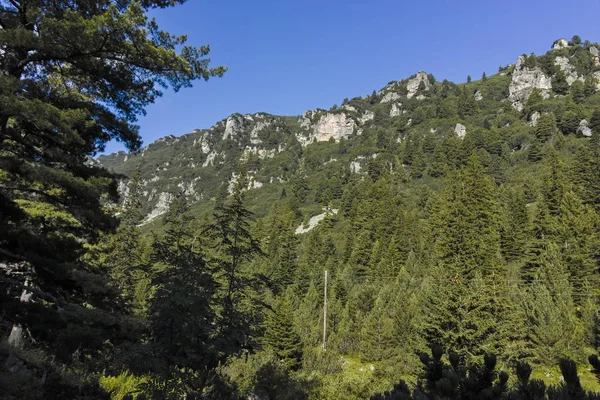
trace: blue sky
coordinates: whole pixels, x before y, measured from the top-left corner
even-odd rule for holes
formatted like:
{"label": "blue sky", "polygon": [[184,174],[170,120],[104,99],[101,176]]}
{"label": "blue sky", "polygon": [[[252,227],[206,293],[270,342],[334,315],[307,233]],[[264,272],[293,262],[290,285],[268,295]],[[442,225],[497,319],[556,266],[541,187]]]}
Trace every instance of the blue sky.
{"label": "blue sky", "polygon": [[[556,38],[580,35],[583,40],[600,41],[599,0],[564,1],[462,0],[395,1],[391,0],[254,0],[188,0],[187,4],[153,12],[162,29],[179,34],[187,33],[189,45],[210,44],[212,65],[226,65],[229,69],[224,77],[195,82],[194,87],[174,93],[170,91],[147,109],[147,115],[139,118],[140,131],[145,145],[169,134],[178,136],[199,128],[207,128],[234,112],[251,113],[262,111],[280,115],[298,115],[307,109],[328,108],[348,97],[363,96],[393,80],[400,80],[422,70],[435,75],[436,79],[464,82],[468,74],[478,80],[484,70],[489,75],[497,72],[498,66],[514,62],[520,53],[544,54]],[[118,143],[107,145],[107,153],[122,149]]]}

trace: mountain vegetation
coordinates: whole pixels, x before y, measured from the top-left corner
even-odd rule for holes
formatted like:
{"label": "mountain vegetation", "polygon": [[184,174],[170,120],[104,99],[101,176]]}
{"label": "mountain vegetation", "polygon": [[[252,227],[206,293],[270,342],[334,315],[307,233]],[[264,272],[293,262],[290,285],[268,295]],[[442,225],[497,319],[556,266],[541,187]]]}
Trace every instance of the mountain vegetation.
{"label": "mountain vegetation", "polygon": [[[326,110],[310,110],[299,116],[234,114],[210,128],[163,138],[143,148],[135,120],[164,88],[182,89],[196,80],[222,76],[226,68],[209,66],[208,47],[195,48],[162,30],[146,15],[152,8],[173,6],[181,1],[78,2],[0,1],[0,294],[0,380],[3,399],[177,399],[181,398],[338,399],[600,399],[598,348],[600,277],[600,45],[578,38],[556,40],[546,55],[523,55],[494,74],[456,84],[422,72]],[[130,151],[98,156],[110,140],[120,140]]]}

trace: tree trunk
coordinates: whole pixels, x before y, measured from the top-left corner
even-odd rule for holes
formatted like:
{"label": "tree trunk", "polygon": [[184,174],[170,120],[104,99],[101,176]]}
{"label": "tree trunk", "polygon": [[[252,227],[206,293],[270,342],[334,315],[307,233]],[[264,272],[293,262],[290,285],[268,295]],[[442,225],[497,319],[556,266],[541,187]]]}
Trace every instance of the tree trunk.
{"label": "tree trunk", "polygon": [[[15,323],[12,328],[10,334],[8,338],[8,343],[11,347],[18,348],[23,348],[24,346],[25,339],[23,326],[19,323]],[[26,303],[30,302],[33,292],[28,292],[25,288],[21,294],[20,301],[22,303]],[[28,286],[28,282],[26,282],[24,286]]]}

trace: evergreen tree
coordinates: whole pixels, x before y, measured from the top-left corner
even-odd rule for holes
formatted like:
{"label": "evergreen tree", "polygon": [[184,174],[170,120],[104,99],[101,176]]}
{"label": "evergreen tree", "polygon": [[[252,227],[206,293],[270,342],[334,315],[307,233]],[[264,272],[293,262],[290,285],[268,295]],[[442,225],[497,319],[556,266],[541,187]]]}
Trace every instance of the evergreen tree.
{"label": "evergreen tree", "polygon": [[557,128],[556,121],[553,114],[543,114],[538,120],[538,122],[535,128],[535,134],[537,139],[542,143],[544,143],[550,139],[556,134]]}
{"label": "evergreen tree", "polygon": [[243,190],[247,185],[247,178],[246,171],[242,169],[234,186],[232,194],[221,204],[217,205],[213,216],[214,222],[204,230],[204,235],[209,238],[210,245],[212,252],[207,255],[208,261],[216,271],[217,279],[221,289],[217,295],[220,309],[220,314],[218,323],[220,339],[224,342],[223,346],[241,350],[252,346],[254,325],[257,308],[262,306],[257,296],[262,286],[260,276],[251,271],[250,264],[255,258],[264,255],[259,244],[250,231],[250,222],[253,214],[245,207]]}
{"label": "evergreen tree", "polygon": [[365,320],[360,333],[361,341],[361,353],[366,360],[377,361],[390,357],[390,353],[393,351],[392,343],[394,336],[394,330],[393,321],[390,316],[389,303],[391,294],[388,288],[383,288],[375,300],[374,307]]}
{"label": "evergreen tree", "polygon": [[495,194],[494,184],[486,174],[484,169],[477,157],[473,156],[469,160],[467,166],[461,170],[448,177],[444,191],[444,195],[439,213],[432,218],[432,231],[435,235],[434,240],[434,248],[441,263],[450,270],[458,272],[464,276],[471,276],[476,270],[484,271],[497,265],[499,249],[499,209]]}
{"label": "evergreen tree", "polygon": [[591,74],[586,77],[584,84],[584,95],[586,98],[592,96],[596,91],[598,80],[594,75]]}
{"label": "evergreen tree", "polygon": [[517,260],[523,257],[525,253],[529,235],[529,220],[527,212],[527,206],[524,195],[521,191],[511,191],[506,193],[502,211],[501,245],[503,254],[507,260]]}
{"label": "evergreen tree", "polygon": [[600,109],[595,109],[593,112],[589,122],[589,127],[592,131],[592,132],[596,133],[600,135]]}
{"label": "evergreen tree", "polygon": [[[121,141],[129,150],[137,150],[141,143],[135,123],[137,116],[161,94],[160,87],[178,89],[189,86],[196,79],[223,75],[224,67],[209,68],[208,46],[197,48],[185,45],[186,36],[174,36],[160,30],[155,21],[147,18],[149,9],[169,7],[177,3],[164,1],[124,2],[105,2],[87,1],[52,3],[44,1],[34,2],[16,0],[2,3],[2,59],[0,63],[0,95],[3,99],[0,115],[0,263],[1,292],[9,294],[3,300],[4,319],[15,326],[15,338],[28,329],[33,338],[61,362],[69,362],[75,351],[89,356],[115,333],[116,294],[108,288],[106,272],[81,262],[84,244],[94,244],[102,232],[109,232],[117,226],[104,204],[118,201],[114,175],[88,161],[111,140]],[[33,301],[19,301],[22,293],[33,293],[23,297]],[[92,319],[97,328],[89,329]]]}
{"label": "evergreen tree", "polygon": [[296,369],[299,367],[302,355],[302,350],[300,338],[295,330],[292,305],[288,298],[284,296],[276,300],[272,311],[267,316],[265,324],[265,334],[263,338],[263,342],[264,346],[273,350],[275,354],[283,364],[285,368]]}
{"label": "evergreen tree", "polygon": [[90,248],[84,258],[86,262],[99,268],[103,268],[108,270],[112,279],[118,288],[130,310],[135,312],[139,315],[147,309],[149,296],[150,276],[147,266],[149,262],[148,257],[149,250],[146,243],[143,239],[138,225],[142,222],[141,205],[141,173],[138,167],[127,186],[127,192],[120,211],[120,224],[114,234],[105,235],[103,239],[96,245]]}
{"label": "evergreen tree", "polygon": [[586,95],[585,97],[585,92],[584,83],[579,80],[575,80],[572,84],[569,90],[570,93],[573,100],[576,104],[580,104],[584,102]]}
{"label": "evergreen tree", "polygon": [[148,313],[149,325],[149,341],[154,359],[139,361],[138,369],[144,364],[157,377],[156,382],[148,390],[172,397],[193,391],[201,391],[207,382],[195,382],[193,378],[198,371],[213,371],[224,358],[238,349],[216,346],[217,316],[214,311],[216,292],[218,288],[213,272],[200,251],[202,247],[194,228],[194,219],[186,214],[188,207],[185,196],[180,195],[173,202],[164,218],[166,227],[165,234],[154,238],[153,248],[152,283],[154,293]]}
{"label": "evergreen tree", "polygon": [[546,363],[551,362],[561,357],[577,355],[581,357],[581,352],[585,344],[584,341],[583,330],[580,323],[571,311],[574,307],[572,295],[573,291],[569,282],[569,273],[559,259],[557,247],[551,244],[541,256],[541,265],[535,280],[528,290],[528,294],[522,298],[527,325],[533,345],[533,349],[536,359]]}
{"label": "evergreen tree", "polygon": [[478,104],[472,92],[465,86],[462,91],[460,96],[458,99],[458,115],[463,118],[476,114],[478,111]]}
{"label": "evergreen tree", "polygon": [[566,95],[569,89],[569,86],[566,77],[565,73],[559,68],[557,68],[556,72],[552,80],[552,88],[554,92],[560,95]]}

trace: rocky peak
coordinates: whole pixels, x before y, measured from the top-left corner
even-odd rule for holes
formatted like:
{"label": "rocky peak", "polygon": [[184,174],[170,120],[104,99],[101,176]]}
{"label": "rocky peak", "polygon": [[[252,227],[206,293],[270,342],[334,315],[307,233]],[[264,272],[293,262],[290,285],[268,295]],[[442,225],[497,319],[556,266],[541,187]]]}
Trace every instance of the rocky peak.
{"label": "rocky peak", "polygon": [[512,76],[511,82],[509,86],[509,99],[517,110],[521,111],[525,103],[533,91],[535,89],[539,89],[543,97],[545,98],[549,97],[552,88],[551,77],[545,75],[539,67],[529,68],[524,66],[525,60],[525,56],[519,56],[516,63]]}
{"label": "rocky peak", "polygon": [[426,72],[421,71],[416,74],[416,76],[410,79],[407,84],[407,92],[408,90],[407,98],[412,98],[417,92],[422,81],[425,86],[425,90],[429,90],[430,83]]}
{"label": "rocky peak", "polygon": [[233,114],[227,118],[225,125],[225,131],[223,136],[223,140],[233,137],[239,132],[243,129],[244,119],[241,115]]}
{"label": "rocky peak", "polygon": [[553,43],[552,51],[553,50],[559,50],[564,48],[569,47],[569,43],[566,39],[562,38],[557,40]]}
{"label": "rocky peak", "polygon": [[[554,64],[558,66],[565,74],[567,83],[570,85],[578,79],[578,75],[574,67],[570,63],[568,58],[563,56],[559,56],[555,58]],[[582,78],[579,79],[583,80]]]}

